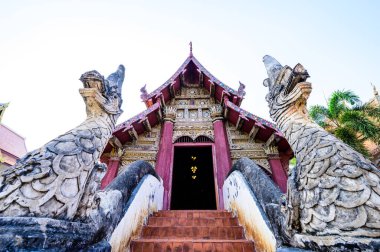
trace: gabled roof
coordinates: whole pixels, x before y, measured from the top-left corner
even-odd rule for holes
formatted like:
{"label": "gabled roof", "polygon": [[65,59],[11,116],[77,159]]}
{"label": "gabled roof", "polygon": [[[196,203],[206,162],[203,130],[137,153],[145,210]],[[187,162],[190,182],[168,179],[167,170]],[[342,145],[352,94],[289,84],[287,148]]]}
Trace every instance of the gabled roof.
{"label": "gabled roof", "polygon": [[[169,101],[174,98],[177,91],[188,82],[192,84],[198,84],[209,91],[210,97],[214,97],[223,107],[224,118],[236,126],[236,128],[245,132],[251,135],[254,134],[256,138],[268,143],[271,141],[276,141],[280,150],[287,151],[290,147],[280,131],[277,129],[276,125],[268,121],[250,113],[240,108],[240,105],[245,93],[243,83],[240,87],[238,92],[220,81],[204,68],[191,53],[185,61],[169,80],[152,92],[148,94],[145,89],[145,87],[141,89],[142,93],[141,97],[147,106],[146,110],[124,122],[116,126],[112,136],[117,138],[122,145],[136,138],[145,131],[149,131],[153,127],[161,122],[161,109]],[[104,152],[106,153],[110,151],[112,147],[109,143]]]}
{"label": "gabled roof", "polygon": [[241,103],[245,94],[244,89],[244,85],[240,83],[240,87],[238,91],[233,89],[219,80],[206,69],[191,53],[184,62],[174,74],[163,84],[155,90],[148,94],[144,88],[141,89],[142,93],[141,97],[147,106],[148,107],[160,100],[163,96],[165,102],[169,100],[175,96],[175,92],[180,89],[183,84],[183,80],[190,76],[194,76],[199,75],[195,78],[193,77],[190,81],[194,81],[198,83],[205,88],[210,91],[211,95],[214,96],[217,101],[222,101],[224,96],[227,96],[229,100],[239,107]]}
{"label": "gabled roof", "polygon": [[290,147],[283,135],[274,123],[270,122],[247,111],[237,106],[230,101],[226,101],[224,107],[224,111],[223,113],[225,118],[234,125],[236,126],[236,128],[251,135],[251,134],[255,134],[255,138],[265,142],[272,141],[276,141],[280,151],[287,151]]}

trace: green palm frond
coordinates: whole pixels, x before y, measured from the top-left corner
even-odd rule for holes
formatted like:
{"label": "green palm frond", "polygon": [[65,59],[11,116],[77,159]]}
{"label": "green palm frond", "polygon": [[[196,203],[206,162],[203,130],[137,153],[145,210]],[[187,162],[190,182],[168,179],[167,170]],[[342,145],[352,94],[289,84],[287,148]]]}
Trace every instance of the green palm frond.
{"label": "green palm frond", "polygon": [[351,111],[346,111],[341,115],[340,120],[346,127],[348,127],[361,134],[367,139],[373,139],[377,137],[380,133],[380,128],[371,121],[365,114],[358,111],[354,111],[350,110]]}
{"label": "green palm frond", "polygon": [[364,146],[363,141],[358,138],[355,131],[347,127],[338,127],[340,128],[336,128],[334,132],[335,136],[342,140],[345,143],[353,148],[357,151],[361,153],[366,156],[368,156],[368,152]]}
{"label": "green palm frond", "polygon": [[326,127],[327,125],[327,119],[329,119],[330,115],[328,110],[326,107],[319,105],[314,105],[309,108],[309,114],[312,119],[319,125],[322,127]]}
{"label": "green palm frond", "polygon": [[368,104],[362,104],[358,96],[350,90],[338,90],[333,92],[328,101],[327,108],[320,105],[311,106],[309,110],[310,117],[327,131],[333,134],[354,149],[366,156],[370,155],[363,144],[368,139],[380,145],[380,108],[371,106]]}
{"label": "green palm frond", "polygon": [[365,105],[361,105],[353,107],[352,110],[357,111],[363,112],[366,115],[370,117],[377,122],[380,122],[380,107],[374,107],[368,104],[363,104]]}
{"label": "green palm frond", "polygon": [[330,113],[334,118],[338,117],[339,113],[349,108],[349,106],[347,106],[347,103],[353,106],[359,105],[361,103],[359,98],[356,94],[349,90],[338,90],[333,92],[329,100],[328,101],[328,109]]}

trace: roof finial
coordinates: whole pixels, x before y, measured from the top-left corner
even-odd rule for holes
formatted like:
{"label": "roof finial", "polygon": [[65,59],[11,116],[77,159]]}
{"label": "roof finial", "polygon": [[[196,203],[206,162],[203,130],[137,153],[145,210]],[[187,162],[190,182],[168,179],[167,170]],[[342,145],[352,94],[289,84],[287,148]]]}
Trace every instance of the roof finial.
{"label": "roof finial", "polygon": [[372,84],[372,81],[371,84],[373,88],[374,95],[377,96],[379,94],[375,86],[375,85]]}
{"label": "roof finial", "polygon": [[192,44],[191,40],[189,44],[190,48],[190,57],[194,56],[193,55],[192,50]]}
{"label": "roof finial", "polygon": [[245,90],[245,85],[239,81],[239,85],[238,94],[242,97],[244,97],[246,93]]}
{"label": "roof finial", "polygon": [[143,101],[145,101],[147,99],[148,95],[148,93],[146,89],[147,84],[145,84],[140,90],[141,94],[140,96]]}

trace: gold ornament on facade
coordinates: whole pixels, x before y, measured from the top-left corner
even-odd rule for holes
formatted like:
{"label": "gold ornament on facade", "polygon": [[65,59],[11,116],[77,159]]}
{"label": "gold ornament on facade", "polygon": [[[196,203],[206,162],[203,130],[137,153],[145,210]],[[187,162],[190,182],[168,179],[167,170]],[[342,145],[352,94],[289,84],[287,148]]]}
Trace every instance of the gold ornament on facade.
{"label": "gold ornament on facade", "polygon": [[266,154],[269,155],[274,156],[278,156],[279,154],[277,146],[276,146],[272,144],[270,145],[265,147],[264,149]]}
{"label": "gold ornament on facade", "polygon": [[212,121],[219,120],[223,119],[222,113],[223,111],[222,106],[218,104],[212,104],[214,105],[210,106],[210,112],[211,118],[214,120]]}
{"label": "gold ornament on facade", "polygon": [[191,169],[192,173],[196,173],[197,169],[197,167],[196,166],[192,166]]}
{"label": "gold ornament on facade", "polygon": [[142,159],[150,163],[154,168],[157,154],[159,142],[160,138],[161,126],[157,125],[158,126],[153,127],[150,132],[145,132],[144,134],[140,134],[138,139],[136,141],[128,143],[123,146],[123,153],[120,159],[121,165],[119,169],[118,173],[120,173],[130,164],[138,160]]}
{"label": "gold ornament on facade", "polygon": [[164,109],[164,120],[166,121],[170,121],[174,122],[176,118],[176,110],[178,109],[172,106],[166,106]]}
{"label": "gold ornament on facade", "polygon": [[251,138],[248,133],[238,130],[237,130],[235,126],[228,122],[224,125],[226,126],[227,135],[231,153],[231,158],[233,165],[239,158],[246,157],[254,161],[259,165],[265,170],[271,174],[272,173],[268,159],[268,155],[264,148],[265,142],[255,142],[256,140]]}

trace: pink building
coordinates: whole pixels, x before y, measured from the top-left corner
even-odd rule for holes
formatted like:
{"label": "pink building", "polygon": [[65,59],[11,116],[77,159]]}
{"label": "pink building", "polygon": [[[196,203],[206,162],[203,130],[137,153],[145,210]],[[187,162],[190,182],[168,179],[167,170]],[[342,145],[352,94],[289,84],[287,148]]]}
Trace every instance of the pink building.
{"label": "pink building", "polygon": [[0,171],[7,167],[14,165],[17,159],[25,155],[27,151],[25,143],[25,138],[21,136],[8,127],[1,123],[1,119],[8,104],[0,104],[0,153],[2,161],[0,164]]}

